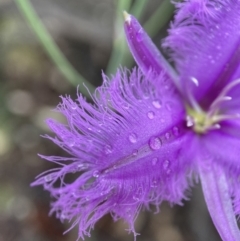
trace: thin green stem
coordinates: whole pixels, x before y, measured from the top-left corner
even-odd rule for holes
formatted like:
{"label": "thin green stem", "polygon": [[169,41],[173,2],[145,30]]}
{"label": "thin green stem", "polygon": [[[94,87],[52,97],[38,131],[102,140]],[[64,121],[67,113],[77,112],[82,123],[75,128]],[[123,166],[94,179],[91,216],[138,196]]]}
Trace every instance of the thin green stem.
{"label": "thin green stem", "polygon": [[120,63],[121,63],[124,56],[125,50],[126,52],[127,47],[124,36],[123,27],[123,20],[122,13],[124,10],[129,11],[132,1],[133,0],[119,0],[117,5],[116,6],[116,17],[114,27],[114,32],[113,47],[109,62],[106,71],[107,74],[111,74],[115,72]]}
{"label": "thin green stem", "polygon": [[83,78],[72,66],[55,43],[54,41],[37,15],[31,4],[28,0],[15,0],[15,2],[23,16],[24,16],[27,22],[37,36],[39,40],[52,60],[56,65],[59,70],[69,82],[76,86],[79,85],[79,89],[84,95],[89,97],[89,94],[86,88],[92,93],[95,89],[93,85]]}
{"label": "thin green stem", "polygon": [[147,2],[148,4],[148,0],[140,0],[142,1],[136,0],[132,6],[130,10],[130,13],[136,17],[137,19],[141,19],[142,13],[143,15],[144,7],[145,9]]}
{"label": "thin green stem", "polygon": [[155,36],[159,31],[161,29],[168,23],[172,16],[174,11],[174,5],[169,1],[171,0],[164,0],[154,13],[152,15],[148,21],[143,25],[145,30],[146,30],[151,37]]}

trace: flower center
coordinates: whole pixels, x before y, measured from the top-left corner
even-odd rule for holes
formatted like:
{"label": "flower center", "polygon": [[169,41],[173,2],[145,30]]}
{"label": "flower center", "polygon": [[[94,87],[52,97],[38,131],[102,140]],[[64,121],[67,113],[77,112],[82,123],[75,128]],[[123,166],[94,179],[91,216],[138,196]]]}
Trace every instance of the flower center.
{"label": "flower center", "polygon": [[230,90],[235,86],[240,84],[240,79],[238,79],[234,81],[225,86],[225,87],[219,95],[212,103],[209,107],[207,111],[202,110],[202,108],[197,104],[193,98],[193,102],[190,108],[189,104],[186,108],[187,112],[186,123],[187,127],[191,127],[196,133],[201,134],[205,134],[207,131],[221,128],[220,122],[226,120],[240,118],[240,114],[232,114],[230,115],[225,113],[221,113],[221,107],[222,103],[226,101],[231,101],[232,97],[227,95]]}
{"label": "flower center", "polygon": [[186,123],[187,127],[191,127],[196,133],[201,134],[205,134],[207,131],[215,129],[219,129],[221,127],[219,123],[219,117],[221,116],[216,114],[212,116],[208,114],[210,113],[204,112],[199,112],[193,109],[189,109],[188,112],[188,114],[186,118]]}

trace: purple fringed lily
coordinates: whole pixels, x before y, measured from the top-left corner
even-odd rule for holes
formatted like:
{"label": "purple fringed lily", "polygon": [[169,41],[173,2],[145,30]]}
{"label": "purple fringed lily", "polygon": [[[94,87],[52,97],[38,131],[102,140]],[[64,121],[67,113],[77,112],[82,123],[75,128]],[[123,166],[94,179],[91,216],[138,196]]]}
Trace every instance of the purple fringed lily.
{"label": "purple fringed lily", "polygon": [[[75,102],[70,97],[62,97],[62,102],[56,109],[67,117],[68,124],[64,125],[48,119],[48,124],[57,137],[46,136],[69,153],[71,157],[41,156],[49,161],[57,163],[59,167],[41,175],[32,185],[43,185],[55,199],[51,209],[62,220],[73,220],[73,226],[78,225],[80,239],[87,235],[98,219],[110,212],[115,220],[122,218],[129,224],[130,230],[134,232],[134,222],[141,207],[148,208],[151,203],[157,206],[164,200],[174,204],[181,204],[194,180],[200,180],[209,212],[220,235],[224,241],[235,241],[240,240],[236,217],[240,212],[239,164],[240,146],[240,2],[236,0],[191,0],[181,3],[176,3],[178,10],[168,36],[163,45],[171,55],[176,71],[172,68],[162,56],[134,17],[125,13],[125,32],[130,49],[140,69],[127,70],[121,69],[110,79],[103,75],[104,82],[92,97],[95,104],[89,104],[80,94]],[[66,178],[66,174],[73,174],[74,180]]]}

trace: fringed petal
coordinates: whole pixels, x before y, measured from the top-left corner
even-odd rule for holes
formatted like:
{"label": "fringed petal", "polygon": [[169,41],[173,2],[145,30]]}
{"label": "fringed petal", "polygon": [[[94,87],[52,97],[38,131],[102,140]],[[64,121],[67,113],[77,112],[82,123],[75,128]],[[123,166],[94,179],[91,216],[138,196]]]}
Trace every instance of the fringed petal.
{"label": "fringed petal", "polygon": [[[134,221],[141,207],[147,207],[151,204],[159,205],[164,200],[181,204],[181,200],[187,196],[185,192],[189,185],[188,178],[191,174],[191,159],[183,159],[186,151],[182,149],[189,141],[183,121],[184,111],[178,95],[168,82],[164,75],[154,76],[155,81],[150,80],[152,75],[145,76],[139,71],[135,69],[131,74],[127,71],[118,71],[112,81],[108,81],[105,75],[103,87],[98,88],[93,97],[95,104],[88,104],[80,94],[76,102],[69,98],[63,98],[58,110],[65,115],[68,121],[68,125],[64,125],[49,119],[48,124],[57,137],[47,137],[71,154],[71,158],[51,157],[44,157],[48,160],[59,163],[59,167],[51,172],[46,173],[38,178],[33,185],[43,185],[56,200],[52,205],[52,210],[61,219],[73,220],[73,225],[79,225],[79,237],[83,238],[93,228],[96,221],[107,213],[111,213],[115,220],[122,218],[129,224],[130,230],[134,232]],[[56,184],[60,182],[60,187]]]}
{"label": "fringed petal", "polygon": [[175,17],[175,20],[169,32],[170,34],[166,39],[164,46],[170,49],[178,71],[180,75],[180,80],[182,84],[182,92],[186,94],[186,88],[198,100],[202,101],[202,104],[206,106],[214,100],[226,83],[231,80],[239,65],[240,57],[240,32],[239,28],[240,22],[240,2],[235,0],[191,0],[181,3],[175,5],[180,8]]}

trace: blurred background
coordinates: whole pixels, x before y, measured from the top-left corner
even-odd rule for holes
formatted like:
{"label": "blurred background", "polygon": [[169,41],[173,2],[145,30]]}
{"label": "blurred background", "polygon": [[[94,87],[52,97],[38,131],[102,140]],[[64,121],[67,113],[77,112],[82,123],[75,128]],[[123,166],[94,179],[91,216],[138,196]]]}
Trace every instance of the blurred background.
{"label": "blurred background", "polygon": [[[59,95],[70,95],[75,98],[77,85],[87,95],[83,82],[92,90],[101,84],[101,70],[109,74],[114,73],[118,65],[133,67],[134,63],[128,52],[124,38],[122,28],[123,23],[122,10],[126,10],[138,17],[159,48],[161,39],[167,34],[167,29],[173,16],[174,9],[168,0],[42,0],[18,0],[14,1],[6,0],[0,0],[0,241],[75,241],[77,237],[77,228],[63,235],[63,232],[69,227],[69,223],[62,223],[53,216],[49,216],[50,198],[49,194],[40,187],[31,188],[30,184],[38,174],[54,166],[38,157],[37,153],[48,155],[63,155],[63,151],[49,141],[39,136],[50,132],[45,123],[45,119],[51,117],[64,121],[62,116],[52,111],[60,100]],[[158,215],[151,212],[142,211],[136,222],[136,230],[141,234],[136,240],[141,241],[220,241],[209,217],[203,199],[200,187],[197,184],[190,195],[191,199],[182,207],[171,207],[165,202],[161,207],[161,211]],[[133,235],[124,230],[128,227],[121,221],[114,223],[109,215],[100,220],[97,224],[88,241],[133,241]],[[29,14],[34,9],[35,13]]]}

